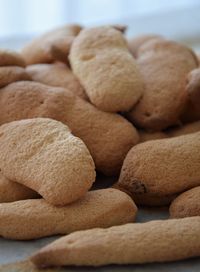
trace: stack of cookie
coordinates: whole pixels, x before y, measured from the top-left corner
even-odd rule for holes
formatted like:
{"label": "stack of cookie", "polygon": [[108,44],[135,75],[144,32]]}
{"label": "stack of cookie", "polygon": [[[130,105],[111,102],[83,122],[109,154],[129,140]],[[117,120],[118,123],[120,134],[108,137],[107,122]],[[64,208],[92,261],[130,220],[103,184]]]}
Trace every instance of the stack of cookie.
{"label": "stack of cookie", "polygon": [[[66,235],[42,249],[31,257],[31,261],[39,267],[69,265],[94,265],[138,263],[170,261],[200,256],[200,188],[200,71],[198,58],[192,50],[183,45],[156,35],[142,36],[127,40],[123,32],[124,28],[119,26],[105,26],[85,29],[77,25],[68,25],[52,31],[34,40],[25,47],[20,54],[3,50],[0,51],[0,189],[0,236],[10,239],[29,240],[59,234]],[[169,205],[170,219],[143,223],[134,223],[138,207],[143,206],[158,206]],[[94,190],[99,174],[106,176],[101,189]],[[107,176],[117,182],[113,184],[107,183]],[[149,243],[153,249],[149,252]]]}

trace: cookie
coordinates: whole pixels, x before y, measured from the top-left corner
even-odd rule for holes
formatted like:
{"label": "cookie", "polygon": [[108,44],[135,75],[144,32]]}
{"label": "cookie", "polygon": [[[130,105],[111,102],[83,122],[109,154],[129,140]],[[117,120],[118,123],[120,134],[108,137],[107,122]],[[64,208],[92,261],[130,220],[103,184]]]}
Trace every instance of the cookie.
{"label": "cookie", "polygon": [[15,82],[0,90],[0,124],[2,124],[15,120],[38,117],[47,117],[58,120],[69,126],[74,135],[82,139],[88,148],[95,162],[97,170],[107,175],[115,175],[119,174],[124,158],[131,147],[138,143],[139,139],[138,133],[131,123],[130,123],[122,117],[116,114],[106,113],[99,110],[89,103],[76,96],[71,92],[65,89],[52,87],[36,82]]}
{"label": "cookie", "polygon": [[169,210],[171,219],[172,218],[179,218],[196,216],[200,216],[200,186],[193,188],[185,192],[180,195],[172,202]]}
{"label": "cookie", "polygon": [[137,55],[139,48],[147,42],[151,41],[149,40],[162,39],[162,36],[157,35],[153,34],[145,34],[147,35],[142,35],[130,38],[129,40],[128,38],[128,46],[130,51],[134,57],[137,57]]}
{"label": "cookie", "polygon": [[121,32],[111,27],[98,27],[94,28],[83,29],[75,39],[72,45],[69,57],[70,63],[73,71],[80,81],[84,88],[91,102],[101,110],[109,112],[128,111],[137,103],[143,92],[143,82],[135,60],[131,55],[128,49],[126,41]]}
{"label": "cookie", "polygon": [[129,188],[123,187],[116,183],[112,187],[119,190],[124,192],[128,194],[134,201],[138,206],[157,207],[167,206],[176,198],[177,194],[173,195],[162,195],[162,196],[155,194],[150,193],[142,194],[132,193]]}
{"label": "cookie", "polygon": [[124,34],[125,34],[127,30],[127,26],[125,25],[117,24],[113,24],[115,25],[110,25],[110,27],[112,27],[121,32]]}
{"label": "cookie", "polygon": [[188,84],[187,82],[186,88],[189,98],[186,109],[185,110],[182,116],[181,120],[184,122],[190,122],[195,121],[200,119],[200,106],[199,108],[200,102],[200,68],[197,68],[190,72],[187,78]]}
{"label": "cookie", "polygon": [[102,229],[98,228],[94,229],[76,232],[57,240],[46,246],[37,252],[31,257],[31,261],[38,267],[60,266],[66,265],[87,266],[98,266],[112,264],[138,264],[156,262],[163,262],[180,260],[200,256],[200,237],[199,233],[200,225],[200,216],[188,218],[152,221],[145,223],[140,223],[128,224],[121,226],[116,226],[106,229]]}
{"label": "cookie", "polygon": [[18,81],[27,80],[31,80],[31,78],[25,70],[24,68],[15,66],[7,66],[3,67],[0,67],[0,88],[1,88],[13,82]]}
{"label": "cookie", "polygon": [[20,200],[36,198],[40,197],[39,196],[36,192],[18,183],[10,181],[5,176],[4,177],[0,171],[0,203],[12,202]]}
{"label": "cookie", "polygon": [[118,183],[119,186],[123,187],[133,194],[137,194],[142,197],[143,195],[150,194],[155,194],[159,196],[173,195],[179,193],[196,186],[200,185],[200,155],[199,151],[200,145],[200,132],[194,133],[172,138],[150,141],[137,145],[130,150],[125,159],[122,167]]}
{"label": "cookie", "polygon": [[189,123],[181,126],[179,127],[174,128],[168,131],[167,133],[169,137],[174,137],[188,134],[200,131],[200,121],[196,121],[196,122]]}
{"label": "cookie", "polygon": [[145,142],[150,140],[163,139],[168,137],[168,135],[164,132],[158,131],[160,132],[150,132],[143,130],[139,130],[140,142],[140,143]]}
{"label": "cookie", "polygon": [[137,62],[144,81],[144,94],[139,102],[128,115],[128,118],[135,124],[140,127],[154,131],[159,131],[177,123],[179,121],[180,117],[184,110],[188,99],[188,95],[186,89],[186,78],[188,73],[192,70],[197,67],[197,60],[194,54],[191,50],[184,46],[175,42],[162,40],[155,40],[144,44],[140,49],[140,53],[138,56]]}
{"label": "cookie", "polygon": [[0,66],[14,66],[25,67],[25,62],[21,54],[14,51],[0,49]]}
{"label": "cookie", "polygon": [[33,40],[24,47],[21,52],[27,64],[46,63],[51,63],[57,60],[67,63],[68,61],[67,57],[69,53],[70,48],[75,36],[80,32],[81,26],[74,24],[69,25],[65,25],[48,32]]}
{"label": "cookie", "polygon": [[31,119],[16,121],[2,125],[0,128],[0,143],[1,149],[0,168],[4,176],[11,180],[22,184],[32,189],[37,192],[48,202],[54,205],[65,205],[83,197],[90,188],[95,180],[95,169],[93,160],[87,148],[82,140],[72,135],[68,127],[60,122],[50,119],[42,118]]}
{"label": "cookie", "polygon": [[98,227],[106,228],[114,225],[118,225],[134,221],[137,212],[137,208],[131,198],[126,194],[114,189],[103,189],[101,190],[91,191],[87,193],[85,197],[71,204],[61,207],[55,207],[48,203],[43,199],[25,200],[9,203],[0,204],[0,236],[11,239],[24,240],[34,239],[57,234],[67,234],[75,231],[80,230]]}
{"label": "cookie", "polygon": [[69,69],[67,65],[59,63],[55,63],[57,64],[36,64],[28,66],[26,69],[27,72],[34,81],[40,82],[51,86],[60,87],[66,88],[71,91],[75,94],[84,99],[87,100],[87,97],[85,92],[83,88],[80,84],[78,80],[73,74],[71,70]]}

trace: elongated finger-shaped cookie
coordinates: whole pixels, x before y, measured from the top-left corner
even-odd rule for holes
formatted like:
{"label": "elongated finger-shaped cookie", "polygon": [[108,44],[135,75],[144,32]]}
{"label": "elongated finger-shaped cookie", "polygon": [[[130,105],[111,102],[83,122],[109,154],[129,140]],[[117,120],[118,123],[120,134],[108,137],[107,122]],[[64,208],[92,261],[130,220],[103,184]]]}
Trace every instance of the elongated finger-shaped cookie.
{"label": "elongated finger-shaped cookie", "polygon": [[188,100],[188,95],[186,89],[186,78],[189,72],[197,67],[198,64],[197,59],[193,52],[184,46],[174,42],[157,39],[144,44],[141,48],[137,61],[144,81],[144,94],[138,104],[133,109],[128,116],[131,121],[141,127],[157,131],[164,129],[171,125],[176,124],[180,118],[184,110]]}
{"label": "elongated finger-shaped cookie", "polygon": [[74,231],[98,227],[109,227],[114,225],[118,225],[134,221],[137,212],[137,208],[131,198],[126,194],[114,189],[103,189],[101,190],[91,191],[87,193],[85,197],[71,204],[61,207],[56,207],[49,204],[43,199],[25,200],[9,203],[0,204],[0,236],[12,239],[28,240],[57,234],[67,234]]}
{"label": "elongated finger-shaped cookie", "polygon": [[13,82],[27,80],[31,80],[31,78],[28,74],[24,68],[15,66],[6,66],[4,67],[0,67],[0,88],[5,86]]}
{"label": "elongated finger-shaped cookie", "polygon": [[73,134],[82,139],[88,148],[94,160],[97,169],[107,175],[115,175],[119,174],[124,158],[131,147],[138,143],[139,139],[138,133],[131,123],[130,123],[122,117],[116,114],[106,113],[99,110],[89,103],[76,96],[71,92],[65,89],[52,87],[36,82],[30,82],[18,82],[10,84],[4,88],[0,89],[0,124],[3,124],[15,120],[38,117],[48,117],[60,121],[69,126]]}
{"label": "elongated finger-shaped cookie", "polygon": [[128,49],[126,41],[121,32],[111,27],[96,27],[82,30],[73,42],[69,57],[73,72],[79,79],[92,103],[102,110],[110,112],[129,111],[137,102],[141,96],[143,91],[143,82],[135,61]]}
{"label": "elongated finger-shaped cookie", "polygon": [[20,184],[9,180],[5,177],[3,176],[1,172],[0,173],[0,203],[12,202],[20,200],[27,199],[38,198],[39,196],[36,192]]}
{"label": "elongated finger-shaped cookie", "polygon": [[186,88],[187,94],[188,92],[189,100],[187,106],[183,114],[182,119],[183,122],[190,122],[195,121],[200,119],[200,76],[200,68],[196,68],[198,69],[195,69],[188,74],[187,80],[188,82]]}
{"label": "elongated finger-shaped cookie", "polygon": [[188,134],[193,133],[200,131],[200,121],[196,121],[196,122],[189,123],[181,126],[179,127],[174,128],[168,131],[167,134],[170,137],[175,137]]}
{"label": "elongated finger-shaped cookie", "polygon": [[155,194],[150,193],[142,194],[133,193],[128,189],[130,188],[125,189],[127,188],[121,186],[117,183],[111,187],[117,189],[126,193],[131,197],[138,206],[157,207],[168,206],[176,197],[178,195],[162,195],[162,196]]}
{"label": "elongated finger-shaped cookie", "polygon": [[21,54],[14,51],[0,49],[0,66],[14,66],[25,67],[25,62]]}
{"label": "elongated finger-shaped cookie", "polygon": [[50,203],[56,205],[65,205],[84,196],[95,180],[95,169],[93,160],[87,148],[82,140],[72,135],[68,127],[60,122],[50,119],[42,118],[31,119],[16,121],[0,126],[0,142],[1,148],[0,167],[3,174],[9,179],[22,184],[32,189],[40,194]]}
{"label": "elongated finger-shaped cookie", "polygon": [[68,56],[70,48],[75,36],[80,32],[81,28],[79,25],[75,25],[65,25],[48,32],[33,40],[24,47],[21,52],[27,64],[44,63],[50,63],[56,60],[59,60],[66,63],[68,62],[67,56]]}
{"label": "elongated finger-shaped cookie", "polygon": [[200,185],[200,132],[193,133],[168,139],[150,141],[137,145],[130,150],[125,159],[121,171],[119,181],[119,185],[132,193],[142,195],[147,193],[156,194],[159,196],[172,195],[179,193],[196,186]]}
{"label": "elongated finger-shaped cookie", "polygon": [[200,216],[200,186],[193,188],[185,192],[180,195],[172,202],[169,210],[171,219],[172,218],[180,218],[185,217]]}
{"label": "elongated finger-shaped cookie", "polygon": [[82,98],[87,100],[87,97],[83,88],[80,84],[78,80],[73,74],[71,70],[64,64],[59,63],[55,64],[39,64],[31,65],[26,68],[26,70],[30,76],[34,81],[40,82],[51,86],[62,87],[66,88],[71,91],[75,94]]}
{"label": "elongated finger-shaped cookie", "polygon": [[106,229],[95,229],[84,231],[79,231],[59,239],[42,249],[30,258],[33,263],[40,267],[52,266],[73,265],[79,266],[84,265],[97,266],[111,264],[128,264],[172,261],[184,259],[192,257],[200,256],[200,237],[199,233],[200,225],[200,217],[192,217],[192,218],[152,221],[145,223],[128,224],[121,226],[117,226]]}
{"label": "elongated finger-shaped cookie", "polygon": [[137,36],[129,39],[128,42],[128,46],[130,51],[134,57],[137,57],[137,54],[140,47],[145,43],[150,41],[151,40],[158,39],[162,39],[162,37],[158,35],[154,34],[149,34],[138,36]]}
{"label": "elongated finger-shaped cookie", "polygon": [[168,135],[164,132],[148,132],[143,130],[139,130],[140,142],[140,143],[145,142],[151,140],[163,139],[168,137]]}
{"label": "elongated finger-shaped cookie", "polygon": [[[125,192],[126,193],[131,197],[138,206],[153,207],[158,207],[167,206],[175,199],[177,195],[162,195],[162,196],[155,194],[150,193],[142,194],[140,196],[140,194],[129,192],[131,191],[127,189],[127,190],[123,187],[119,187],[118,189]],[[118,187],[113,187],[116,188]]]}

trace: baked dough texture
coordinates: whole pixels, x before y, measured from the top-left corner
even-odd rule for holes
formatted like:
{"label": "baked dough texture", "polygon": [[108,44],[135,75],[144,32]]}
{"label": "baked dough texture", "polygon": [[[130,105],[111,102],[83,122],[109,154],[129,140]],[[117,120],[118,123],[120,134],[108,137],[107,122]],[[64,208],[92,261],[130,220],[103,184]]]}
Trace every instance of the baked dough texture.
{"label": "baked dough texture", "polygon": [[52,64],[36,64],[27,66],[26,70],[32,79],[32,80],[43,83],[47,85],[66,88],[83,99],[88,100],[87,96],[83,88],[76,77],[75,76],[69,68],[68,66],[62,63],[56,63]]}
{"label": "baked dough texture", "polygon": [[25,60],[27,65],[31,64],[42,63],[51,63],[57,60],[67,63],[68,61],[68,56],[71,45],[75,37],[80,31],[82,27],[80,25],[72,24],[69,24],[62,26],[44,34],[34,39],[30,42],[23,48],[21,52]]}
{"label": "baked dough texture", "polygon": [[38,117],[48,117],[60,121],[69,126],[74,135],[82,139],[88,148],[95,162],[97,170],[107,175],[115,175],[119,174],[123,161],[130,148],[139,142],[139,137],[135,128],[124,118],[116,114],[102,112],[89,103],[76,96],[71,92],[66,89],[47,86],[43,84],[35,82],[17,82],[8,85],[4,88],[0,89],[0,124],[2,124],[16,120]]}
{"label": "baked dough texture", "polygon": [[195,187],[185,192],[180,195],[172,202],[169,210],[171,219],[172,218],[179,218],[196,216],[200,216],[200,186]]}
{"label": "baked dough texture", "polygon": [[39,196],[36,192],[18,183],[11,181],[4,176],[3,176],[1,172],[0,173],[0,203],[13,202],[15,201],[27,199],[38,198]]}
{"label": "baked dough texture", "polygon": [[0,88],[1,88],[11,83],[16,81],[27,80],[31,80],[31,79],[27,72],[26,74],[25,66],[25,62],[22,56],[18,53],[17,52],[0,49]]}
{"label": "baked dough texture", "polygon": [[91,191],[87,193],[85,197],[75,202],[62,207],[55,207],[48,203],[43,199],[25,200],[9,203],[0,204],[0,236],[11,239],[24,240],[34,239],[57,234],[67,234],[79,230],[88,229],[98,227],[103,228],[126,223],[133,222],[137,212],[137,208],[131,198],[126,194],[114,189],[103,189],[101,190]]}
{"label": "baked dough texture", "polygon": [[196,186],[200,185],[200,151],[199,153],[200,145],[200,132],[194,133],[172,138],[145,142],[134,147],[130,150],[125,159],[121,171],[119,181],[119,185],[132,193],[135,193],[140,195],[151,194],[155,194],[159,196],[173,195],[179,193]]}
{"label": "baked dough texture", "polygon": [[0,144],[1,148],[0,167],[4,176],[11,180],[22,184],[32,189],[37,192],[48,202],[54,205],[65,205],[83,197],[90,188],[95,180],[95,168],[93,160],[87,148],[82,140],[72,135],[68,127],[60,122],[46,118],[36,118],[17,121],[5,124],[0,127]]}
{"label": "baked dough texture", "polygon": [[4,49],[0,49],[0,66],[14,66],[25,67],[25,62],[21,54],[14,51]]}
{"label": "baked dough texture", "polygon": [[149,132],[144,130],[140,130],[138,131],[139,133],[140,139],[140,143],[152,140],[163,139],[168,137],[168,135],[164,132],[161,131],[157,132]]}
{"label": "baked dough texture", "polygon": [[128,38],[128,46],[130,51],[133,56],[137,58],[138,51],[141,46],[150,41],[157,39],[163,39],[162,36],[161,36],[154,34],[147,34],[145,35],[146,34],[130,38],[129,40]]}
{"label": "baked dough texture", "polygon": [[200,120],[195,122],[185,124],[181,126],[174,128],[168,131],[167,134],[170,137],[175,137],[188,134],[193,133],[200,131]]}
{"label": "baked dough texture", "polygon": [[128,111],[137,103],[143,92],[143,82],[135,60],[130,53],[128,49],[127,43],[121,32],[111,27],[104,27],[89,28],[82,30],[73,42],[70,53],[69,58],[73,72],[78,77],[86,92],[91,102],[103,111],[113,112],[124,111]]}
{"label": "baked dough texture", "polygon": [[1,88],[13,82],[19,81],[30,80],[31,80],[31,78],[23,67],[11,66],[6,66],[4,67],[0,67],[0,88]]}
{"label": "baked dough texture", "polygon": [[156,194],[150,193],[142,194],[132,193],[128,186],[127,189],[123,184],[123,187],[118,184],[120,183],[116,183],[111,187],[117,189],[124,192],[130,196],[133,199],[137,206],[153,207],[157,207],[168,206],[177,196],[177,194],[171,195],[163,195],[161,196]]}
{"label": "baked dough texture", "polygon": [[200,68],[196,68],[198,69],[195,69],[188,74],[187,81],[186,90],[189,97],[189,102],[188,100],[187,106],[183,114],[182,119],[183,122],[190,122],[195,121],[200,119]]}
{"label": "baked dough texture", "polygon": [[137,62],[144,81],[144,94],[139,102],[128,115],[128,118],[135,124],[143,128],[152,130],[153,131],[159,131],[177,123],[179,121],[180,117],[184,110],[188,100],[188,95],[186,89],[186,78],[189,72],[197,67],[197,58],[191,50],[184,46],[175,42],[157,39],[144,44],[140,49]]}
{"label": "baked dough texture", "polygon": [[122,226],[117,226],[106,229],[99,229],[99,228],[83,231],[79,231],[59,239],[48,245],[32,256],[31,261],[39,267],[70,265],[83,266],[87,265],[94,266],[113,264],[133,264],[172,261],[186,259],[192,257],[200,256],[200,237],[199,233],[200,225],[200,216],[189,218],[153,221],[142,223],[127,224]]}

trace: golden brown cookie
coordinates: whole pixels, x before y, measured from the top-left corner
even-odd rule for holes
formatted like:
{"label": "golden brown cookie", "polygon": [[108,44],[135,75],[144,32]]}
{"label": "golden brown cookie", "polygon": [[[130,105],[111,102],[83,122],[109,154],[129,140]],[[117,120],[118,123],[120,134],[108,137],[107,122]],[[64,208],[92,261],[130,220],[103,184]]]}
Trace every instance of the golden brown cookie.
{"label": "golden brown cookie", "polygon": [[200,216],[200,186],[193,188],[185,192],[180,195],[171,203],[169,211],[170,213],[170,217],[173,218],[179,218],[196,216]]}
{"label": "golden brown cookie", "polygon": [[52,87],[36,82],[17,82],[11,84],[4,88],[0,89],[0,124],[2,124],[15,120],[38,117],[48,117],[60,121],[69,126],[73,134],[82,139],[88,148],[95,162],[97,169],[107,175],[114,175],[119,174],[124,158],[131,147],[138,143],[139,139],[138,133],[131,123],[130,123],[122,117],[116,114],[106,113],[99,110],[89,103],[76,96],[71,92],[65,89]]}
{"label": "golden brown cookie", "polygon": [[70,48],[75,36],[80,32],[81,28],[79,25],[74,24],[70,25],[65,25],[61,27],[55,29],[40,36],[40,37],[36,38],[26,45],[22,50],[22,54],[27,64],[46,63],[50,63],[56,60],[59,60],[65,63],[69,62],[68,61],[68,56]]}
{"label": "golden brown cookie", "polygon": [[90,28],[82,30],[78,36],[75,39],[72,45],[69,57],[73,72],[78,77],[86,92],[91,102],[103,111],[113,112],[124,111],[129,111],[137,102],[141,96],[143,91],[143,82],[135,60],[131,55],[128,49],[126,41],[121,32],[111,27],[97,27],[95,28]]}
{"label": "golden brown cookie", "polygon": [[128,117],[133,123],[143,128],[149,129],[153,131],[158,131],[166,128],[169,126],[177,123],[186,105],[188,99],[188,95],[186,89],[186,77],[189,72],[197,67],[197,60],[194,54],[191,50],[184,46],[175,42],[162,40],[155,40],[144,44],[140,49],[140,53],[137,60],[144,82],[144,94],[142,98],[129,114]]}
{"label": "golden brown cookie", "polygon": [[38,267],[60,266],[66,265],[87,266],[98,266],[112,264],[130,264],[173,261],[185,259],[200,256],[200,237],[199,233],[200,225],[200,216],[196,217],[179,219],[152,221],[145,223],[140,223],[128,224],[121,226],[116,226],[106,229],[102,229],[98,228],[89,230],[76,232],[61,238],[46,246],[37,252],[31,257],[31,261]]}
{"label": "golden brown cookie", "polygon": [[150,132],[143,130],[139,130],[140,142],[140,143],[145,142],[151,140],[163,139],[168,137],[168,135],[164,132],[158,131],[160,132]]}
{"label": "golden brown cookie", "polygon": [[20,184],[9,180],[4,176],[2,174],[0,170],[0,203],[12,202],[15,201],[27,199],[38,198],[39,196],[36,192]]}
{"label": "golden brown cookie", "polygon": [[112,27],[121,32],[122,32],[124,35],[127,29],[127,26],[125,25],[117,24],[113,24],[115,25],[110,25],[110,27]]}
{"label": "golden brown cookie", "polygon": [[0,88],[5,86],[13,82],[25,80],[31,80],[31,78],[28,74],[24,68],[15,66],[6,66],[4,67],[0,67]]}
{"label": "golden brown cookie", "polygon": [[21,54],[14,51],[0,49],[0,66],[14,66],[25,67],[25,62]]}
{"label": "golden brown cookie", "polygon": [[40,82],[51,86],[60,87],[66,88],[71,91],[75,94],[82,98],[86,100],[88,99],[85,92],[83,88],[80,84],[78,80],[74,75],[67,65],[60,63],[56,63],[52,64],[36,64],[28,66],[26,69],[27,72],[34,81]]}
{"label": "golden brown cookie", "polygon": [[148,194],[155,194],[159,196],[167,196],[182,192],[193,187],[200,185],[200,151],[199,153],[200,145],[200,132],[190,134],[172,138],[150,141],[137,145],[130,150],[125,159],[122,167],[120,177],[118,183],[122,187],[134,194],[138,194],[140,196]]}
{"label": "golden brown cookie", "polygon": [[128,39],[128,46],[130,51],[134,57],[137,57],[137,54],[139,49],[143,44],[144,46],[144,43],[151,41],[149,40],[162,39],[162,36],[161,36],[154,34],[145,34],[147,35],[142,35],[138,36]]}
{"label": "golden brown cookie", "polygon": [[200,68],[197,68],[190,72],[187,78],[188,84],[187,82],[186,90],[189,96],[189,100],[187,104],[187,106],[183,114],[182,119],[183,122],[188,122],[195,121],[200,119]]}
{"label": "golden brown cookie", "polygon": [[196,122],[189,123],[175,128],[171,129],[167,132],[167,135],[170,137],[174,137],[188,134],[200,131],[200,121],[196,121]]}
{"label": "golden brown cookie", "polygon": [[142,194],[132,193],[129,188],[123,187],[116,183],[111,187],[117,189],[126,193],[133,199],[136,204],[136,205],[141,206],[156,207],[167,206],[176,198],[177,194],[173,195],[163,195],[161,196],[156,194],[148,193]]}
{"label": "golden brown cookie", "polygon": [[56,207],[49,204],[43,199],[29,200],[24,200],[11,203],[0,204],[0,236],[11,239],[26,240],[34,239],[57,234],[67,234],[79,230],[88,229],[98,227],[106,228],[114,225],[118,225],[134,221],[137,212],[137,208],[131,198],[126,194],[114,189],[103,189],[101,190],[91,191],[87,193],[85,197],[71,204],[61,207]]}
{"label": "golden brown cookie", "polygon": [[72,135],[68,127],[60,122],[46,118],[36,118],[17,121],[5,124],[0,127],[0,144],[1,148],[0,167],[3,174],[9,179],[22,184],[32,189],[40,194],[48,202],[54,205],[65,205],[83,197],[90,188],[95,180],[95,169],[93,160],[87,148],[82,140]]}

